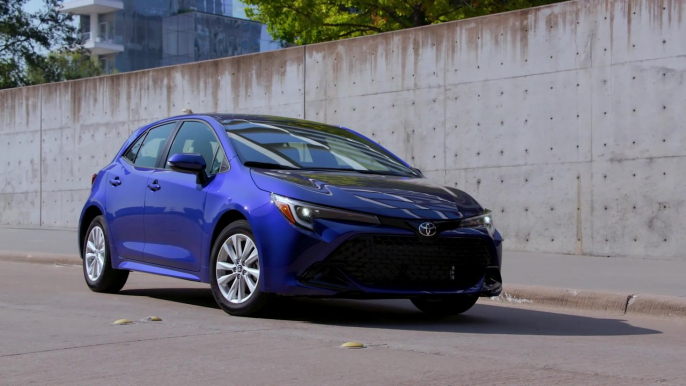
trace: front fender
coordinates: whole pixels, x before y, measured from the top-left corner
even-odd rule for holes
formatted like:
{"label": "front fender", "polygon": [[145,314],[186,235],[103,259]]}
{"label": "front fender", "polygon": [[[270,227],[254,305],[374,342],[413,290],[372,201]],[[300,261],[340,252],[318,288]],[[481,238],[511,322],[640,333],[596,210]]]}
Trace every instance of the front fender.
{"label": "front fender", "polygon": [[[208,192],[205,208],[205,221],[202,244],[203,258],[201,273],[201,281],[209,282],[209,276],[210,257],[213,245],[213,236],[217,230],[223,216],[230,212],[236,212],[246,219],[253,229],[256,220],[254,215],[255,211],[271,202],[270,194],[255,187],[248,175],[248,180],[239,177],[240,171],[235,169],[230,172],[217,175],[212,182],[213,189]],[[254,232],[255,241],[259,252],[261,243],[259,233]],[[237,181],[243,181],[242,186],[237,186]]]}

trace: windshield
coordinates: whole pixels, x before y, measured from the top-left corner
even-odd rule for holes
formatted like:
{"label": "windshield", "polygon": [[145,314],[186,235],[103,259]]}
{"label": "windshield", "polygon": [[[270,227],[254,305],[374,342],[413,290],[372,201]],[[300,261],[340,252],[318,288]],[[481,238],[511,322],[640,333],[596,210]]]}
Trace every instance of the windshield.
{"label": "windshield", "polygon": [[378,145],[347,130],[325,125],[317,126],[307,123],[290,124],[249,122],[242,119],[223,123],[227,133],[242,162],[247,166],[267,168],[317,170],[332,170],[351,171],[374,174],[386,174],[418,177],[416,173]]}

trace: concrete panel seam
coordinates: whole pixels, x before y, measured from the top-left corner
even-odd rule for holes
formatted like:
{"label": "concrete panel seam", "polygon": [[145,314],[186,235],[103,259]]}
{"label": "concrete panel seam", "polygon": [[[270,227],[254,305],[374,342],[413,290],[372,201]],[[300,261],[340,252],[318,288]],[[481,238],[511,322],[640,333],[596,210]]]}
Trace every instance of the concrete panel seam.
{"label": "concrete panel seam", "polygon": [[91,187],[89,185],[88,187],[84,187],[79,189],[68,189],[50,190],[46,190],[43,192],[48,193],[67,192],[79,192],[90,191],[91,189]]}
{"label": "concrete panel seam", "polygon": [[591,65],[586,67],[582,67],[571,69],[543,72],[537,73],[533,73],[522,75],[501,77],[497,78],[488,79],[466,82],[446,83],[445,86],[463,85],[476,84],[480,84],[505,80],[517,79],[556,74],[561,74],[569,72],[574,72],[593,68]]}
{"label": "concrete panel seam", "polygon": [[609,66],[619,66],[628,64],[639,63],[648,63],[654,61],[661,61],[667,59],[686,59],[686,55],[672,55],[674,56],[655,57],[655,58],[636,60],[631,60],[619,62],[614,62]]}
{"label": "concrete panel seam", "polygon": [[[539,163],[522,164],[510,165],[497,165],[483,166],[463,168],[456,168],[444,169],[447,171],[458,171],[479,170],[498,169],[517,168],[521,167],[544,166],[569,165],[574,165],[589,164],[593,161],[571,161],[569,162],[561,162]],[[435,169],[438,170],[444,170],[442,169]]]}
{"label": "concrete panel seam", "polygon": [[38,202],[39,208],[38,207],[39,215],[39,226],[42,226],[42,193],[43,172],[42,174],[43,167],[43,163],[42,159],[43,155],[43,91],[45,87],[41,86],[40,91],[40,117],[39,124],[40,122],[39,143],[39,204]]}
{"label": "concrete panel seam", "polygon": [[333,100],[342,100],[361,97],[373,96],[394,94],[395,93],[408,92],[426,90],[439,89],[443,88],[444,90],[446,86],[440,85],[438,86],[434,86],[411,88],[406,88],[389,91],[380,92],[376,93],[367,93],[351,95],[339,97],[335,97],[322,99],[309,100],[306,102],[319,102]]}

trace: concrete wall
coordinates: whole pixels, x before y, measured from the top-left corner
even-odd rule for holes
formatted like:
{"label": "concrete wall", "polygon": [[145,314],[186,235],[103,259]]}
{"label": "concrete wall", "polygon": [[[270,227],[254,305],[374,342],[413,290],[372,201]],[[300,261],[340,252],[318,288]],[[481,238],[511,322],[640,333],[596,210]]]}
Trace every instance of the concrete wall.
{"label": "concrete wall", "polygon": [[514,250],[686,260],[682,236],[686,229],[686,66],[686,0],[580,0],[557,5],[368,37],[175,67],[0,92],[0,166],[0,220],[1,224],[74,228],[94,171],[106,165],[130,131],[146,123],[178,113],[187,106],[196,111],[251,112],[293,116],[348,126],[373,138],[424,171],[434,181],[467,190],[496,213],[496,224],[506,238],[507,249]]}

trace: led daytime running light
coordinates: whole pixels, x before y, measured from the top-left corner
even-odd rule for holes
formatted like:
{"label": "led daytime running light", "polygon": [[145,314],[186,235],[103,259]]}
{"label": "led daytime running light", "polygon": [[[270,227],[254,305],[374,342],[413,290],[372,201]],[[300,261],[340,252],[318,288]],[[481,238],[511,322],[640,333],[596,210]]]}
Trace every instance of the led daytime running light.
{"label": "led daytime running light", "polygon": [[345,221],[349,221],[376,224],[381,224],[376,216],[367,214],[348,211],[339,209],[320,206],[298,201],[285,197],[280,196],[272,193],[272,200],[289,222],[295,225],[299,225],[308,229],[313,229],[313,221],[318,218]]}

